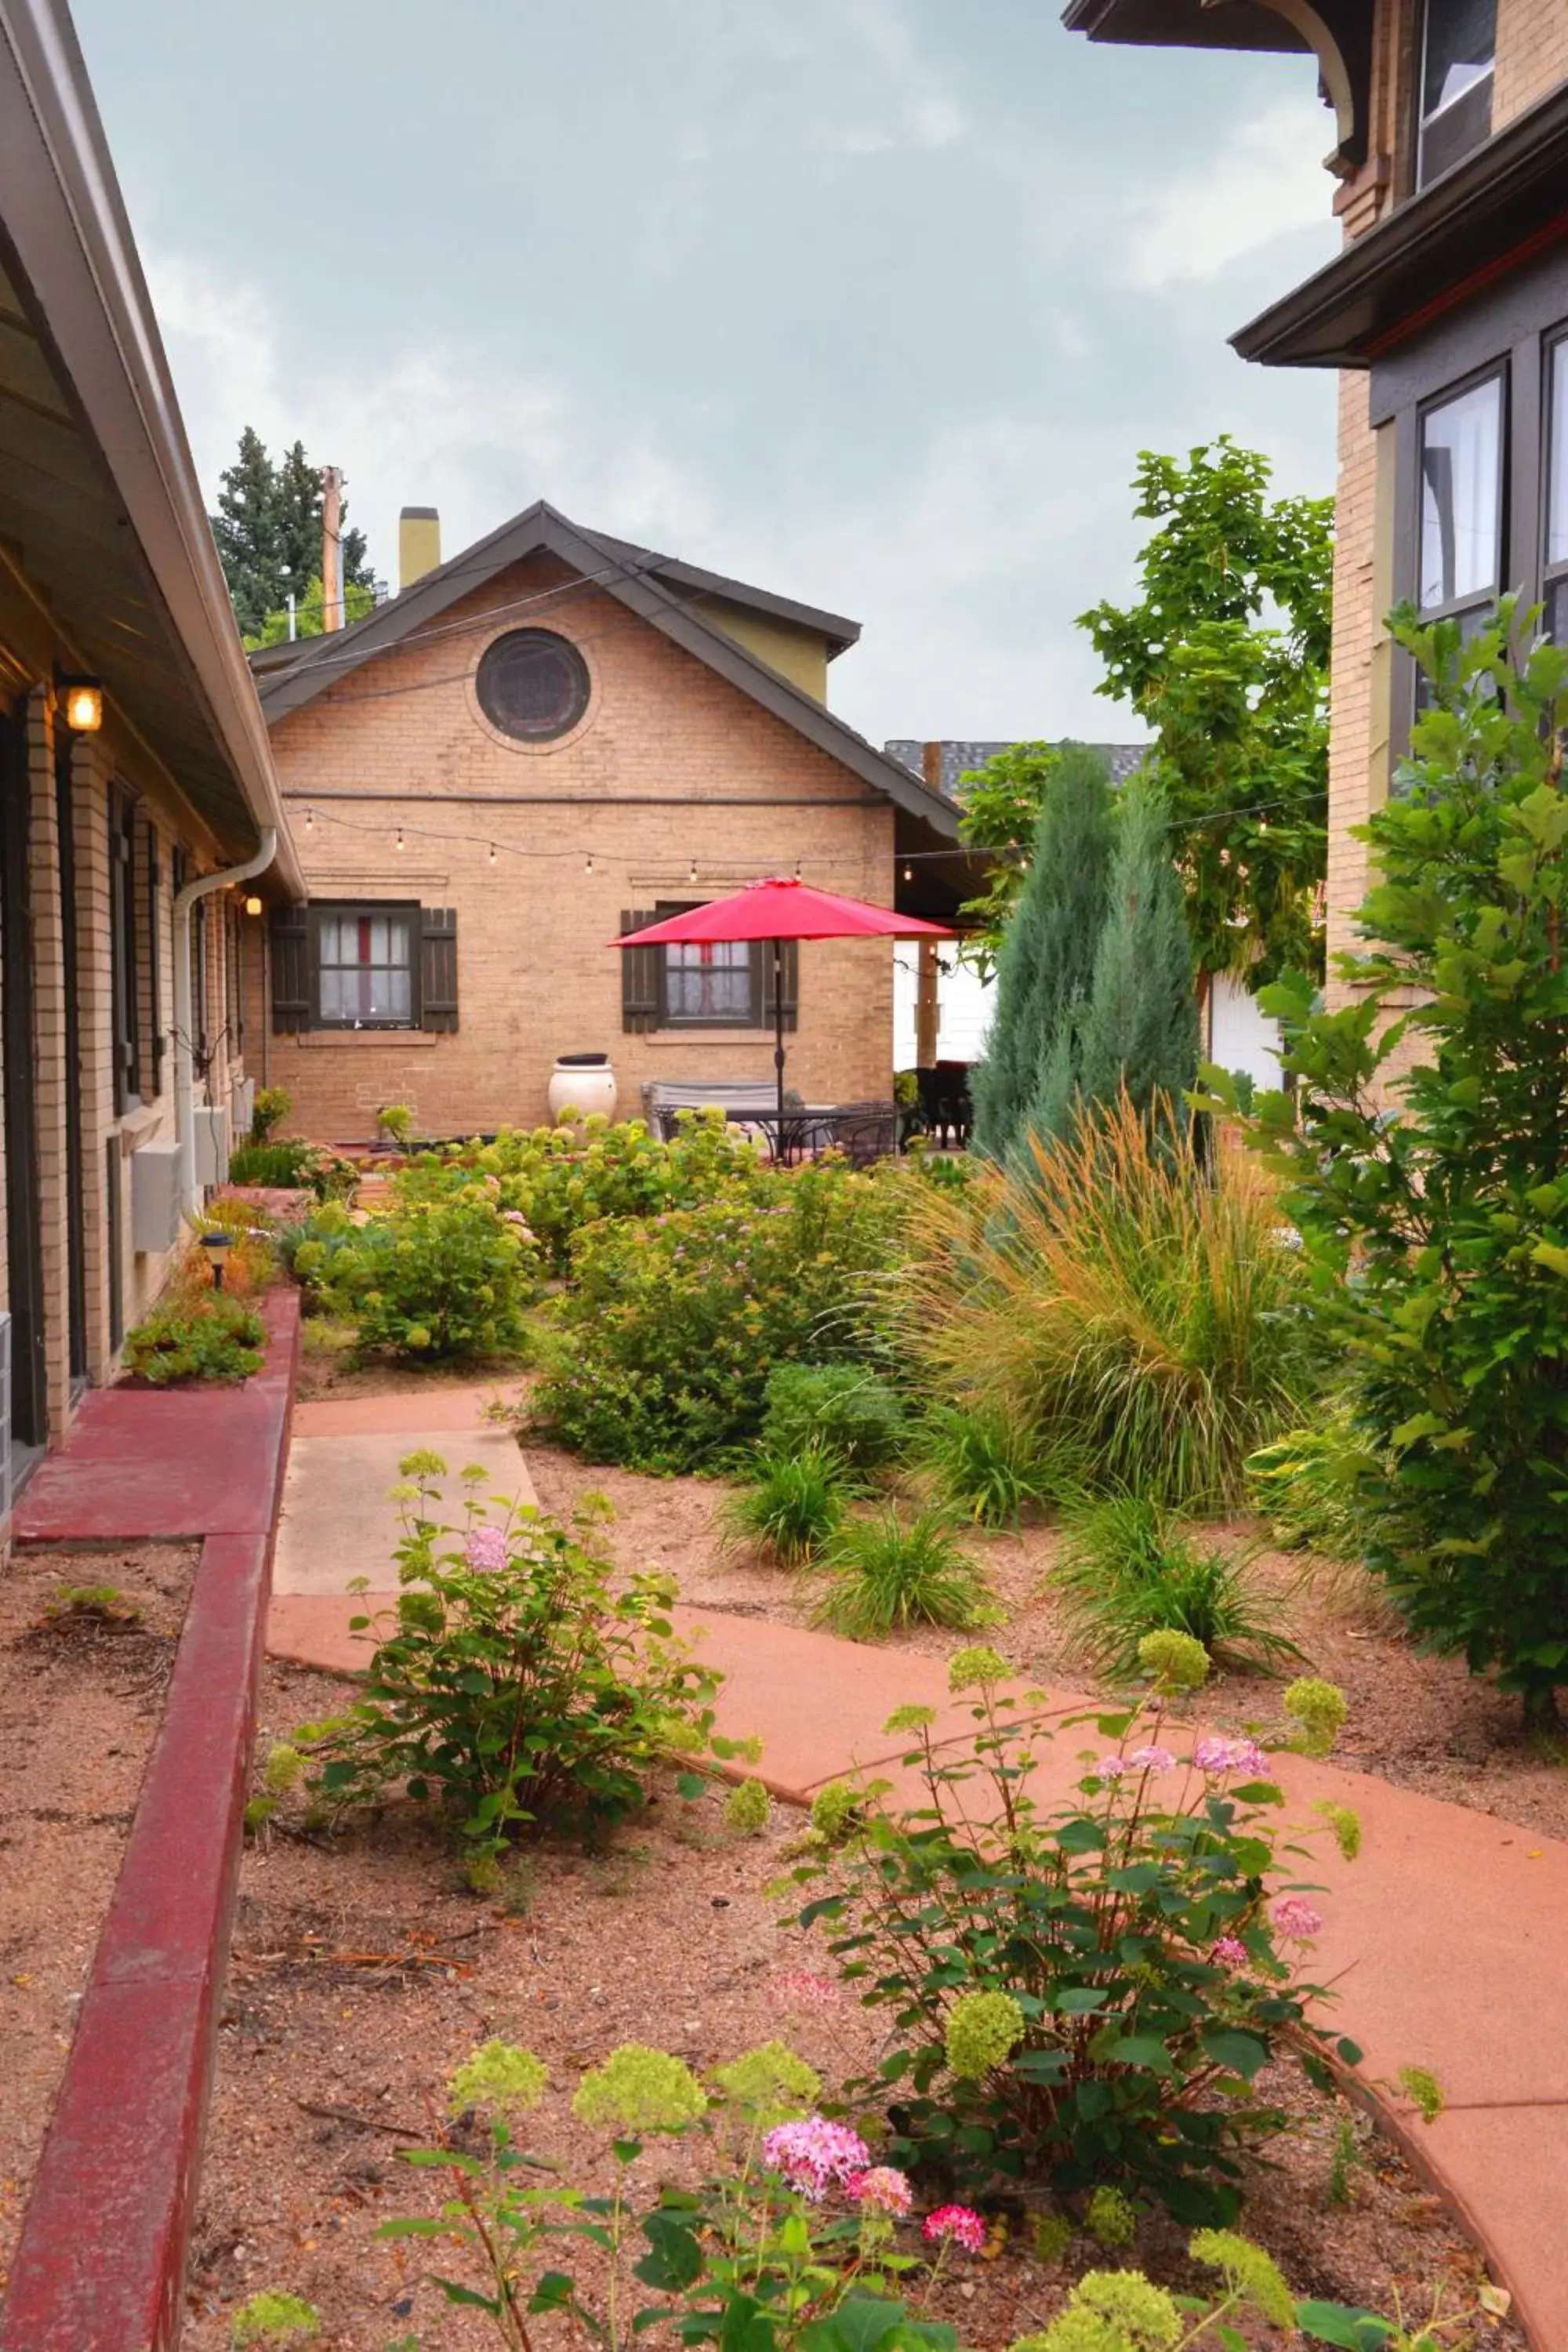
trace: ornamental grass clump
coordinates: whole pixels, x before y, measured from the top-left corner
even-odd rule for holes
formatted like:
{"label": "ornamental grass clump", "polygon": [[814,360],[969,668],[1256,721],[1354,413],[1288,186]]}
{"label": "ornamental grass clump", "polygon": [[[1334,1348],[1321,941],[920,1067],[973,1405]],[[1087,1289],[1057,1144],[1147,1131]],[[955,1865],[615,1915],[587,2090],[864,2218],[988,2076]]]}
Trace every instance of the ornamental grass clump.
{"label": "ornamental grass clump", "polygon": [[843,1521],[849,1494],[843,1460],[815,1438],[795,1452],[761,1447],[752,1459],[749,1482],[725,1502],[720,1519],[724,1534],[733,1542],[748,1545],[783,1567],[796,1567],[810,1563],[832,1539]]}
{"label": "ornamental grass clump", "polygon": [[914,1190],[907,1269],[895,1296],[900,1342],[935,1392],[974,1409],[1003,1408],[1035,1434],[1037,1457],[1190,1510],[1228,1507],[1243,1499],[1246,1456],[1300,1418],[1319,1373],[1301,1316],[1305,1289],[1270,1180],[1244,1154],[1223,1150],[1207,1169],[1176,1136],[1174,1112],[1144,1118],[1126,1097],[1085,1109],[1070,1139],[1032,1145],[1026,1171],[982,1169],[963,1197]]}
{"label": "ornamental grass clump", "polygon": [[957,1510],[986,1528],[1017,1528],[1026,1514],[1051,1508],[1077,1489],[1089,1470],[1087,1461],[1074,1465],[1065,1445],[1055,1445],[1042,1453],[1038,1433],[1032,1421],[1005,1401],[973,1407],[932,1406],[920,1425],[912,1444],[916,1463],[933,1476],[938,1492]]}
{"label": "ornamental grass clump", "polygon": [[944,1506],[926,1507],[906,1519],[889,1504],[874,1513],[847,1518],[826,1548],[813,1621],[853,1640],[873,1640],[921,1622],[969,1630],[995,1621],[999,1614],[984,1573],[961,1546],[952,1511]]}
{"label": "ornamental grass clump", "polygon": [[1278,1628],[1278,1604],[1249,1582],[1248,1558],[1198,1545],[1182,1531],[1174,1516],[1149,1496],[1124,1492],[1083,1498],[1065,1515],[1065,1539],[1051,1570],[1051,1584],[1062,1598],[1073,1636],[1097,1671],[1125,1682],[1138,1671],[1140,1642],[1151,1632],[1175,1631],[1190,1635],[1217,1664],[1245,1671],[1271,1671],[1301,1654]]}
{"label": "ornamental grass clump", "polygon": [[532,1509],[502,1505],[490,1520],[482,1472],[465,1472],[466,1509],[456,1524],[442,1518],[443,1460],[419,1453],[404,1460],[403,1538],[395,1552],[400,1595],[391,1618],[350,1620],[377,1638],[354,1700],[335,1721],[300,1727],[290,1745],[310,1760],[310,1796],[332,1809],[384,1803],[397,1794],[441,1808],[460,1835],[470,1861],[500,1854],[520,1829],[545,1815],[612,1823],[643,1802],[648,1773],[674,1754],[733,1756],[738,1745],[713,1737],[711,1706],[720,1678],[701,1667],[674,1634],[668,1612],[674,1588],[668,1580],[644,1574],[616,1590],[588,1510],[566,1528]]}
{"label": "ornamental grass clump", "polygon": [[[904,1764],[923,1784],[924,1802],[890,1808],[864,1790],[853,1840],[813,1845],[795,1864],[793,1879],[808,1897],[798,1923],[821,1931],[866,2006],[879,2011],[890,2048],[875,2072],[847,2085],[848,2099],[890,2105],[888,2160],[981,2190],[1027,2179],[1081,2207],[1091,2228],[1159,2204],[1183,2222],[1228,2224],[1239,2208],[1244,2156],[1285,2121],[1254,2087],[1270,2059],[1298,2053],[1317,2080],[1327,2081],[1319,1990],[1302,1974],[1321,1918],[1298,1874],[1310,1825],[1275,1826],[1283,1799],[1253,1740],[1179,1741],[1163,1694],[1190,1675],[1185,1650],[1152,1648],[1145,1667],[1161,1680],[1143,1705],[1071,1718],[1055,1731],[1038,1722],[1043,1693],[1013,1691],[988,1667],[978,1685],[973,1745],[936,1747],[931,1721],[920,1725]],[[1080,1750],[1079,1786],[1066,1801],[1036,1796],[1045,1748],[1089,1734],[1103,1744]],[[1187,1635],[1152,1635],[1151,1645],[1189,1643]],[[1359,2062],[1353,2043],[1338,2042],[1342,2060]]]}

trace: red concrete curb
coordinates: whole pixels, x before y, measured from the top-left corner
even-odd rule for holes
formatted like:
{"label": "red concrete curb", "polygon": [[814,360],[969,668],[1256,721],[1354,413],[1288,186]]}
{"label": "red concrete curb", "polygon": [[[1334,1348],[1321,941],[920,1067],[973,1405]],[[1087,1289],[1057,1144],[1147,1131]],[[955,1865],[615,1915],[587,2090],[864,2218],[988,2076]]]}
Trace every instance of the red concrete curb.
{"label": "red concrete curb", "polygon": [[[187,1612],[161,1725],[30,2198],[0,2320],[3,2352],[173,2352],[182,2327],[185,2269],[236,1892],[277,1510],[280,1496],[299,1349],[299,1297],[280,1291],[267,1301],[269,1342],[264,1371],[247,1385],[266,1401],[269,1448],[248,1444],[232,1511],[242,1520],[259,1515],[262,1527],[207,1536]],[[190,1415],[171,1420],[175,1444],[189,1443]],[[101,1515],[101,1493],[94,1486],[94,1525]]]}

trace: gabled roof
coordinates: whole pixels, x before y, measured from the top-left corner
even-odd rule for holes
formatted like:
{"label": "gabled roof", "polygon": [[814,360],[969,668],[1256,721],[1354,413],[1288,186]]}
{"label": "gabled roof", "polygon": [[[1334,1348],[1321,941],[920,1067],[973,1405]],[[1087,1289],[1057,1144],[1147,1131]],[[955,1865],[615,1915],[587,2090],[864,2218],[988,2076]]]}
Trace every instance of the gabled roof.
{"label": "gabled roof", "polygon": [[286,650],[299,656],[284,668],[273,667],[279,648],[270,648],[257,663],[262,706],[270,725],[307,704],[357,668],[414,638],[452,606],[530,554],[548,552],[616,600],[948,842],[956,838],[956,813],[949,801],[879,751],[811,696],[701,615],[704,596],[739,603],[822,633],[837,651],[856,640],[858,625],[583,528],[542,500],[346,630],[306,640]]}

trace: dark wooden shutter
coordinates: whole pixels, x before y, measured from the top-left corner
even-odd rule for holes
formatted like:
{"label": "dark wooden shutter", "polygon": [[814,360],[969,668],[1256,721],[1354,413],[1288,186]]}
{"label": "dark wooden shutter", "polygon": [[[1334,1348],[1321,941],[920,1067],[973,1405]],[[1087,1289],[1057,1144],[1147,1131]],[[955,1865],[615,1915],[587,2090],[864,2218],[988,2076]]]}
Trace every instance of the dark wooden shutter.
{"label": "dark wooden shutter", "polygon": [[155,1100],[161,1094],[165,1039],[162,1029],[160,908],[163,873],[159,854],[159,839],[155,826],[150,819],[144,826],[145,943],[147,1033],[145,1038],[149,1096]]}
{"label": "dark wooden shutter", "polygon": [[270,924],[272,1023],[274,1033],[300,1032],[311,1028],[313,1018],[311,956],[308,909],[298,907],[274,908]]}
{"label": "dark wooden shutter", "polygon": [[[645,1033],[658,1026],[661,1011],[662,950],[656,947],[621,949],[623,1031]],[[643,929],[661,919],[658,912],[647,910],[622,911],[619,926],[623,934]]]}
{"label": "dark wooden shutter", "polygon": [[[782,942],[781,972],[783,989],[784,1025],[786,1031],[794,1032],[798,1026],[799,946],[794,940]],[[765,940],[758,943],[762,964],[762,999],[764,1026],[774,1026],[775,1013],[773,982],[774,971],[773,942]]]}
{"label": "dark wooden shutter", "polygon": [[109,828],[110,888],[111,937],[111,992],[113,1097],[115,1116],[121,1116],[135,1103],[138,1085],[136,933],[133,820],[128,801],[117,791],[112,795]]}
{"label": "dark wooden shutter", "polygon": [[456,909],[421,908],[420,1026],[426,1031],[455,1032],[458,1026],[457,922]]}

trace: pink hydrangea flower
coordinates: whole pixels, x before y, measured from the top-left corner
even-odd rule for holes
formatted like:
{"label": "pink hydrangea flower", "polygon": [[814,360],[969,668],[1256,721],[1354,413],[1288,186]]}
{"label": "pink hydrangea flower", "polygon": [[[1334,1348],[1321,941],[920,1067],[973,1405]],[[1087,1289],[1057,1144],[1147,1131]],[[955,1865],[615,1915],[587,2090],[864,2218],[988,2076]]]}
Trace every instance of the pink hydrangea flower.
{"label": "pink hydrangea flower", "polygon": [[1192,1761],[1199,1771],[1211,1778],[1220,1778],[1236,1775],[1249,1779],[1267,1770],[1267,1760],[1263,1750],[1252,1739],[1207,1737],[1198,1741],[1194,1749]]}
{"label": "pink hydrangea flower", "polygon": [[506,1535],[501,1529],[489,1527],[475,1527],[468,1531],[464,1543],[464,1558],[468,1568],[482,1570],[498,1570],[507,1567],[510,1556]]}
{"label": "pink hydrangea flower", "polygon": [[848,2178],[844,2183],[845,2194],[851,2200],[891,2219],[901,2219],[909,2214],[912,2202],[912,2194],[907,2178],[895,2168],[875,2167]]}
{"label": "pink hydrangea flower", "polygon": [[1162,1773],[1174,1769],[1176,1759],[1170,1750],[1159,1746],[1143,1746],[1131,1751],[1126,1759],[1130,1768],[1142,1772]]}
{"label": "pink hydrangea flower", "polygon": [[783,2123],[766,2133],[762,2143],[763,2162],[783,2174],[789,2184],[814,2201],[820,2200],[830,2186],[842,2183],[870,2168],[870,2150],[859,2136],[847,2127],[818,2116]]}
{"label": "pink hydrangea flower", "polygon": [[786,1971],[773,1979],[774,1993],[784,2006],[798,2009],[824,2009],[839,2005],[843,1997],[839,1986],[829,1979],[808,1971]]}
{"label": "pink hydrangea flower", "polygon": [[1249,1958],[1246,1946],[1237,1937],[1226,1935],[1219,1937],[1213,1946],[1209,1957],[1212,1963],[1231,1970],[1238,1969],[1247,1964]]}
{"label": "pink hydrangea flower", "polygon": [[1114,1782],[1123,1776],[1127,1769],[1126,1759],[1119,1754],[1109,1754],[1096,1760],[1089,1768],[1089,1772],[1092,1777],[1104,1781]]}
{"label": "pink hydrangea flower", "polygon": [[1304,1941],[1314,1937],[1322,1930],[1322,1917],[1312,1905],[1300,1897],[1290,1896],[1280,1899],[1272,1907],[1272,1918],[1277,1930],[1287,1938]]}
{"label": "pink hydrangea flower", "polygon": [[973,2209],[952,2203],[934,2208],[922,2223],[922,2235],[928,2242],[955,2242],[967,2252],[977,2254],[983,2252],[986,2242],[986,2226],[983,2217]]}

